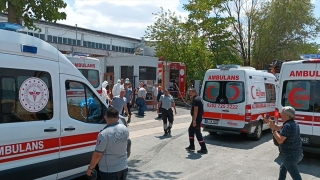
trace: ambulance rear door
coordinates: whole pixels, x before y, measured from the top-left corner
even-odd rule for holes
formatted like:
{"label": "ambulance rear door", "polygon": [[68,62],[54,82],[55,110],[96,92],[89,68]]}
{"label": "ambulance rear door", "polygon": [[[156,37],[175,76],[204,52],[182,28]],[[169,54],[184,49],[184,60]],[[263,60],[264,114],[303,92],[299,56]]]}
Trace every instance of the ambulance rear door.
{"label": "ambulance rear door", "polygon": [[245,90],[246,85],[245,87],[246,80],[245,71],[243,70],[239,70],[235,69],[237,70],[225,70],[223,81],[220,82],[221,89],[223,93],[221,97],[219,107],[220,105],[222,115],[221,118],[221,126],[227,127],[230,128],[243,128],[245,124],[245,109],[246,105]]}
{"label": "ambulance rear door", "polygon": [[[281,85],[282,89],[280,90],[281,96],[280,94],[281,99],[279,99],[280,103],[279,110],[281,111],[282,107],[287,106],[292,106],[296,110],[295,116],[295,120],[299,123],[302,142],[309,145],[309,138],[303,135],[312,135],[313,127],[312,129],[314,113],[313,106],[312,102],[315,94],[320,91],[315,89],[316,78],[315,76],[316,68],[316,64],[309,64],[299,62],[301,63],[289,63],[284,65],[281,70]],[[279,122],[283,122],[281,118]]]}
{"label": "ambulance rear door", "polygon": [[[320,139],[320,64],[318,63],[317,62],[316,75],[316,79],[314,95],[314,111],[313,128],[313,134],[314,136],[318,136],[318,140]],[[318,141],[317,141],[318,147],[320,144],[320,142]]]}
{"label": "ambulance rear door", "polygon": [[204,112],[203,119],[202,123],[206,125],[221,126],[221,115],[222,109],[220,104],[218,101],[218,97],[223,95],[222,94],[219,78],[219,77],[224,75],[224,71],[218,70],[212,70],[212,71],[205,74],[202,95],[203,100]]}

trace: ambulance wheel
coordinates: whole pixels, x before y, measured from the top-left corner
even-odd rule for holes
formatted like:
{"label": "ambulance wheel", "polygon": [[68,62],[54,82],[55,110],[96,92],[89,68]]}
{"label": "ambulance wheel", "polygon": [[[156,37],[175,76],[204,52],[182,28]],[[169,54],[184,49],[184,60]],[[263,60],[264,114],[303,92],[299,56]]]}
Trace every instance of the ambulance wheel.
{"label": "ambulance wheel", "polygon": [[260,139],[262,135],[262,124],[260,121],[257,125],[257,126],[254,133],[253,138],[255,140],[260,140]]}
{"label": "ambulance wheel", "polygon": [[209,132],[209,134],[213,136],[218,134],[216,133],[218,132]]}

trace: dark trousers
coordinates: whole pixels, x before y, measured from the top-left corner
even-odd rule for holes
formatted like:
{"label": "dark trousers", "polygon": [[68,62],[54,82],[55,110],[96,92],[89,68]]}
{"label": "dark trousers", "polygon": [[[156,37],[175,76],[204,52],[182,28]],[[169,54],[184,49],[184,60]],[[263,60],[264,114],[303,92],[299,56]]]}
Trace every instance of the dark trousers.
{"label": "dark trousers", "polygon": [[122,171],[110,173],[106,173],[101,171],[99,171],[99,177],[100,179],[98,180],[126,180],[127,176],[128,168],[127,168],[123,170]]}
{"label": "dark trousers", "polygon": [[127,107],[129,115],[132,115],[131,111],[132,105],[133,104],[127,103]]}
{"label": "dark trousers", "polygon": [[298,153],[294,154],[280,154],[280,158],[282,159],[282,162],[280,166],[280,171],[278,180],[285,180],[286,178],[287,173],[288,171],[293,180],[302,180],[300,173],[299,174],[298,163],[302,160],[303,156],[302,153]]}
{"label": "dark trousers", "polygon": [[206,146],[201,132],[201,126],[200,128],[201,121],[197,121],[196,125],[197,126],[193,127],[193,122],[191,122],[191,123],[188,130],[189,137],[190,147],[194,147],[195,146],[194,143],[194,134],[196,134],[196,137],[201,147],[201,149],[206,150]]}
{"label": "dark trousers", "polygon": [[[168,109],[166,109],[162,108],[162,117],[164,129],[166,131],[167,128],[170,127],[172,128],[173,120],[174,122],[174,117],[172,108]],[[169,126],[167,126],[167,122],[169,121]]]}

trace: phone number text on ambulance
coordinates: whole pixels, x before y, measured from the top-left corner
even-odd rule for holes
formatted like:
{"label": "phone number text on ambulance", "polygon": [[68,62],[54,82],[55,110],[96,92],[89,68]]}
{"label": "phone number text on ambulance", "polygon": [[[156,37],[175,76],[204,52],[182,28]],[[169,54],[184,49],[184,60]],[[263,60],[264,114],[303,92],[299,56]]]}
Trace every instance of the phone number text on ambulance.
{"label": "phone number text on ambulance", "polygon": [[238,105],[232,104],[219,104],[211,103],[207,103],[207,107],[212,108],[221,108],[234,109],[238,109]]}

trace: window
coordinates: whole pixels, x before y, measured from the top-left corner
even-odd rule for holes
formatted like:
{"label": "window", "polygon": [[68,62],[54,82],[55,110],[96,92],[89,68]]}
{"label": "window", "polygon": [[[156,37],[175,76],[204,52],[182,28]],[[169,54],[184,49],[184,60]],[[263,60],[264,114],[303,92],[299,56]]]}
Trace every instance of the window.
{"label": "window", "polygon": [[32,32],[28,32],[28,35],[33,36],[33,33]]}
{"label": "window", "polygon": [[139,67],[139,80],[156,80],[156,67],[140,66]]}
{"label": "window", "polygon": [[105,51],[106,47],[106,43],[105,45],[104,43],[102,49],[104,49]]}
{"label": "window", "polygon": [[40,39],[45,40],[45,35],[44,34],[40,34]]}
{"label": "window", "polygon": [[116,51],[116,48],[113,44],[112,47],[112,51]]}
{"label": "window", "polygon": [[107,66],[106,71],[106,73],[114,73],[114,66]]}
{"label": "window", "polygon": [[57,43],[58,42],[58,38],[55,36],[53,36],[53,43]]}
{"label": "window", "polygon": [[203,95],[203,99],[208,102],[214,103],[227,104],[236,104],[241,103],[245,101],[245,96],[244,83],[239,81],[207,81],[205,84]]}
{"label": "window", "polygon": [[[66,85],[68,109],[68,113],[71,118],[87,123],[101,124],[105,124],[105,121],[103,117],[103,105],[99,99],[93,92],[89,87],[82,83],[74,81],[66,81]],[[70,84],[72,84],[78,87],[80,87],[75,90],[71,88]],[[78,94],[77,97],[74,97],[73,93],[74,94]]]}
{"label": "window", "polygon": [[63,38],[62,37],[58,37],[58,43],[62,44],[63,42]]}
{"label": "window", "polygon": [[99,49],[102,49],[102,45],[103,44],[99,43]]}
{"label": "window", "polygon": [[34,37],[40,38],[39,37],[41,36],[37,33],[34,33]]}
{"label": "window", "polygon": [[76,46],[76,40],[74,38],[72,41],[72,45]]}
{"label": "window", "polygon": [[48,35],[47,40],[48,42],[52,42],[53,38],[51,35]]}
{"label": "window", "polygon": [[121,78],[124,79],[129,78],[130,82],[133,82],[134,68],[133,66],[121,66]]}
{"label": "window", "polygon": [[276,95],[275,86],[274,84],[270,84],[266,83],[265,85],[266,93],[266,103],[275,103],[276,101]]}
{"label": "window", "polygon": [[88,46],[87,41],[83,41],[83,46],[86,47]]}
{"label": "window", "polygon": [[68,45],[73,45],[73,42],[72,44],[73,40],[73,39],[68,38]]}
{"label": "window", "polygon": [[0,68],[1,73],[0,76],[0,123],[13,123],[24,122],[39,121],[48,120],[52,119],[53,115],[53,106],[52,83],[50,74],[48,72],[17,69],[4,68]]}
{"label": "window", "polygon": [[107,44],[107,50],[110,50],[110,45]]}
{"label": "window", "polygon": [[81,46],[81,40],[77,40],[77,46]]}
{"label": "window", "polygon": [[68,38],[63,38],[63,44],[68,44]]}
{"label": "window", "polygon": [[20,33],[27,34],[27,32],[21,31],[20,32]]}
{"label": "window", "polygon": [[94,48],[96,48],[96,43],[94,42],[93,41],[91,47]]}
{"label": "window", "polygon": [[318,93],[320,88],[320,82],[319,80],[315,81],[309,80],[291,80],[289,81],[284,81],[283,85],[281,103],[282,106],[290,106],[294,107],[296,111],[311,112],[320,112],[320,94]]}
{"label": "window", "polygon": [[121,49],[121,52],[125,52],[125,48],[123,46]]}
{"label": "window", "polygon": [[[91,84],[94,88],[100,87],[99,86],[100,84],[99,71],[97,70],[79,69],[78,69],[83,75],[83,76],[87,78],[87,79]],[[78,89],[82,87],[75,86],[77,85],[77,83],[73,84],[75,83],[70,83],[70,87],[74,89]]]}
{"label": "window", "polygon": [[92,47],[92,43],[88,41],[87,43],[87,47],[91,48]]}

